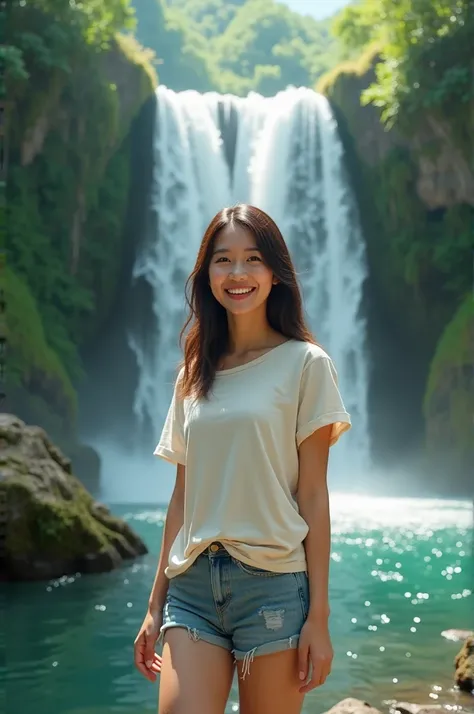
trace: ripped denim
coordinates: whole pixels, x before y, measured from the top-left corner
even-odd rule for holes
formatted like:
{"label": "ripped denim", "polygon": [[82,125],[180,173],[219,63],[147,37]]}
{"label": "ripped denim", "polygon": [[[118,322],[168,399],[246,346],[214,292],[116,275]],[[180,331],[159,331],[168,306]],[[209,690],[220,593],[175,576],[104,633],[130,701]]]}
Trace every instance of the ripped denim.
{"label": "ripped denim", "polygon": [[195,642],[202,640],[227,649],[232,652],[236,661],[242,661],[241,673],[242,679],[250,674],[252,663],[255,657],[298,647],[300,632],[308,614],[309,606],[309,590],[307,574],[303,572],[277,573],[259,569],[232,558],[219,542],[206,549],[186,571],[170,580],[167,599],[163,613],[163,623],[160,634],[161,642],[167,630],[174,627],[185,628],[191,640]]}

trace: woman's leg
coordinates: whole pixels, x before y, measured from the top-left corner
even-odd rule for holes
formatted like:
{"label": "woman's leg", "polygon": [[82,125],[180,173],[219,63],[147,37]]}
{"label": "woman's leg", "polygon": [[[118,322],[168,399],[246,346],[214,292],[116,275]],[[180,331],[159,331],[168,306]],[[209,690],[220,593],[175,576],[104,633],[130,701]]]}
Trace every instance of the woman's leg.
{"label": "woman's leg", "polygon": [[200,639],[196,641],[191,638],[185,628],[173,627],[165,632],[162,659],[162,668],[160,677],[158,714],[224,714],[231,686],[234,668],[233,658],[230,652],[223,647],[211,644]]}
{"label": "woman's leg", "polygon": [[298,649],[289,649],[274,654],[255,656],[244,676],[244,663],[238,661],[240,706],[240,714],[300,714],[304,697],[299,691],[301,683],[298,677]]}

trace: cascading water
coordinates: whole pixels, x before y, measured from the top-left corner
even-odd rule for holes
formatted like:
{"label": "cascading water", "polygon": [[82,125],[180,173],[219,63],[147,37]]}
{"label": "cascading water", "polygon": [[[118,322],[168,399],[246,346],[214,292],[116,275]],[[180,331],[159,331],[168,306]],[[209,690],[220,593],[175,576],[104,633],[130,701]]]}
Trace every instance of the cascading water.
{"label": "cascading water", "polygon": [[360,313],[363,283],[366,276],[365,251],[354,202],[344,169],[342,145],[339,138],[336,123],[327,100],[309,89],[288,90],[269,100],[263,100],[266,111],[260,138],[256,143],[251,165],[251,202],[267,211],[279,225],[286,239],[300,278],[308,321],[318,340],[335,361],[345,402],[355,427],[335,451],[337,463],[342,469],[350,452],[351,472],[363,476],[369,464],[369,441],[367,399],[368,386],[367,363],[365,348],[365,323]]}
{"label": "cascading water", "polygon": [[178,93],[161,86],[158,91],[157,125],[154,145],[155,163],[152,194],[152,209],[156,231],[147,237],[134,267],[133,278],[146,280],[151,287],[156,328],[143,344],[132,331],[129,344],[136,354],[140,377],[133,410],[140,425],[149,420],[157,432],[163,420],[165,405],[170,395],[169,384],[173,381],[179,357],[178,338],[184,315],[184,284],[192,268],[203,233],[211,217],[230,201],[229,175],[222,149],[222,140],[210,102],[206,103],[201,95],[193,91]]}
{"label": "cascading water", "polygon": [[[139,365],[139,381],[135,396],[134,410],[138,424],[149,423],[157,437],[163,424],[180,355],[178,338],[185,314],[184,285],[196,257],[198,246],[208,222],[220,208],[238,202],[252,203],[267,211],[280,226],[294,259],[303,291],[308,321],[317,339],[336,362],[342,392],[353,419],[353,428],[334,450],[330,468],[336,467],[340,487],[349,485],[343,476],[349,462],[352,476],[363,474],[369,466],[369,442],[367,408],[367,360],[365,352],[365,323],[359,312],[366,272],[364,246],[352,195],[344,172],[343,153],[334,118],[327,100],[311,90],[290,88],[271,99],[252,94],[245,98],[188,92],[176,93],[162,86],[157,91],[158,110],[154,154],[155,165],[152,207],[155,228],[144,243],[134,265],[134,278],[147,281],[151,289],[155,325],[146,338],[131,330],[129,342]],[[232,137],[226,129],[233,117],[236,128]]]}

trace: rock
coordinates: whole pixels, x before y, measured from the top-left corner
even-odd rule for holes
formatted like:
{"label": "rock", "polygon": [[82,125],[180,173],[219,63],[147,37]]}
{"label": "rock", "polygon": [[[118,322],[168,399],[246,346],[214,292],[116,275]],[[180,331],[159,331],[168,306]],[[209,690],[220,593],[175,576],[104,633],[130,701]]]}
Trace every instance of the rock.
{"label": "rock", "polygon": [[398,712],[400,714],[438,714],[445,708],[441,705],[430,704],[422,705],[416,704],[408,702],[396,702],[390,706],[390,712],[394,713]]}
{"label": "rock", "polygon": [[324,714],[381,714],[380,710],[373,707],[367,702],[353,698],[346,698],[338,703]]}
{"label": "rock", "polygon": [[12,580],[31,580],[48,579],[78,572],[87,573],[108,571],[120,565],[125,560],[147,553],[146,546],[124,521],[112,515],[105,506],[96,502],[71,471],[71,463],[49,439],[45,431],[37,426],[29,426],[13,415],[0,413],[0,518],[4,533],[2,578]]}
{"label": "rock", "polygon": [[[408,134],[402,133],[393,127],[388,131],[380,119],[380,109],[371,103],[365,104],[361,102],[361,95],[376,79],[376,65],[382,60],[379,52],[375,50],[373,54],[367,53],[358,66],[353,63],[343,63],[339,69],[331,72],[320,80],[318,90],[327,95],[337,113],[338,122],[345,122],[353,139],[358,156],[362,163],[373,167],[379,165],[395,150],[406,150],[416,162],[416,193],[428,211],[462,204],[474,205],[474,174],[471,163],[457,143],[453,126],[425,110],[423,125]],[[466,104],[466,111],[473,109]]]}
{"label": "rock", "polygon": [[470,637],[474,637],[474,631],[457,629],[450,629],[442,632],[440,635],[446,639],[457,642],[458,641],[463,641]]}
{"label": "rock", "polygon": [[460,651],[456,657],[454,662],[455,666],[455,682],[459,689],[469,693],[474,694],[474,635],[466,639]]}
{"label": "rock", "polygon": [[[426,111],[423,130],[416,133],[411,140],[411,144],[418,158],[418,174],[416,186],[419,197],[428,208],[432,210],[441,207],[448,207],[463,203],[473,205],[474,189],[474,175],[470,161],[464,156],[463,152],[457,145],[452,127]],[[429,151],[433,146],[436,150],[432,156]]]}
{"label": "rock", "polygon": [[446,469],[449,469],[450,479],[465,482],[465,496],[473,497],[472,465],[474,460],[474,441],[472,437],[472,397],[474,393],[474,372],[472,363],[474,351],[474,303],[471,295],[467,295],[441,334],[430,365],[423,406],[426,428],[426,450],[433,477],[446,480]]}
{"label": "rock", "polygon": [[100,489],[100,483],[101,461],[98,453],[91,447],[87,445],[75,442],[62,445],[63,449],[71,459],[72,468],[76,476],[89,492],[94,495],[98,493]]}

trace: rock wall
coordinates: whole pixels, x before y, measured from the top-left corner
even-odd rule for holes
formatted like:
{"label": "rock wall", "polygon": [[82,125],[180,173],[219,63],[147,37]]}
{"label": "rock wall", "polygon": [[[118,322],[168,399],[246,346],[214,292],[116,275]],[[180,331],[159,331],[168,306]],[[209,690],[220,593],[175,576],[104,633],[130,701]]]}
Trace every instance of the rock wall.
{"label": "rock wall", "polygon": [[426,422],[427,445],[432,465],[436,464],[435,475],[440,480],[458,478],[464,473],[471,474],[471,495],[474,495],[474,478],[472,471],[474,460],[473,416],[474,394],[474,301],[469,294],[443,332],[438,344],[430,368],[424,402],[424,411]]}
{"label": "rock wall", "polygon": [[[5,409],[30,423],[42,424],[73,460],[76,472],[95,493],[99,476],[99,458],[77,441],[77,386],[86,379],[82,354],[103,331],[120,297],[124,273],[129,266],[130,241],[137,242],[142,221],[129,213],[143,214],[147,188],[140,179],[142,205],[137,205],[133,182],[137,175],[132,155],[144,123],[143,115],[154,111],[156,76],[146,53],[130,37],[116,35],[106,50],[98,52],[76,46],[65,58],[77,67],[73,74],[62,73],[54,66],[49,75],[37,65],[30,68],[32,85],[47,86],[42,91],[19,94],[17,102],[24,120],[14,124],[12,112],[8,117],[9,153],[7,196],[8,201],[7,268],[5,277],[7,360]],[[141,168],[149,183],[150,171],[146,165]],[[150,146],[150,134],[147,130],[142,139]]]}
{"label": "rock wall", "polygon": [[[463,302],[471,284],[471,274],[474,216],[474,172],[466,159],[454,128],[447,119],[428,115],[418,120],[412,134],[383,127],[377,107],[361,104],[361,94],[375,79],[374,67],[379,60],[378,51],[371,49],[356,63],[344,64],[321,81],[318,89],[327,95],[334,109],[345,149],[348,169],[356,195],[367,246],[369,274],[364,297],[371,351],[370,411],[375,461],[384,466],[415,468],[424,473],[419,483],[422,492],[425,487],[439,493],[465,495],[471,492],[464,451],[438,430],[438,450],[448,453],[456,478],[449,486],[441,476],[433,484],[429,444],[434,431],[432,406],[423,408],[431,364],[443,332]],[[463,387],[441,412],[452,423],[458,423],[465,411],[470,397]],[[441,381],[436,388],[431,379],[429,405],[443,399]]]}

